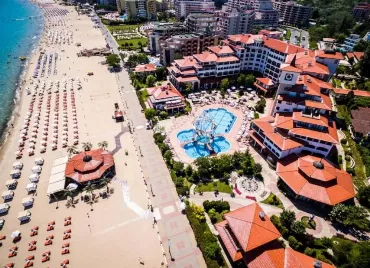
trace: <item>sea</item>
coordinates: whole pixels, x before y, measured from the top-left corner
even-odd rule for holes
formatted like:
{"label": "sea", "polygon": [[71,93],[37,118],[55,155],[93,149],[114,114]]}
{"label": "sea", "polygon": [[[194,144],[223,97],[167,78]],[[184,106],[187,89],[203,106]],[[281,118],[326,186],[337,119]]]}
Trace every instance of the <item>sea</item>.
{"label": "sea", "polygon": [[[43,20],[41,10],[37,5],[30,0],[0,0],[0,137],[4,137],[4,133],[7,127],[8,121],[12,115],[12,112],[16,104],[16,99],[18,95],[20,77],[25,70],[29,57],[36,48],[42,35],[43,25]],[[18,58],[22,56],[27,56],[27,61],[22,61]]]}

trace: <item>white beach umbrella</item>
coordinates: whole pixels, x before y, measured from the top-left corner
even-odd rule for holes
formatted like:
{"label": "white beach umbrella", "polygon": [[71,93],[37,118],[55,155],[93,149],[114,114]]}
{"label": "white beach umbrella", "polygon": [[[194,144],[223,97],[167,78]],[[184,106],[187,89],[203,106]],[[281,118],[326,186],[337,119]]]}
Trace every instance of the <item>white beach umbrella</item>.
{"label": "white beach umbrella", "polygon": [[13,239],[18,238],[21,234],[22,233],[18,230],[17,230],[13,232],[12,231],[11,238]]}
{"label": "white beach umbrella", "polygon": [[27,130],[26,129],[22,129],[21,132],[23,134],[27,133]]}
{"label": "white beach umbrella", "polygon": [[38,182],[39,180],[39,175],[35,173],[33,175],[32,173],[29,177],[29,180],[32,182]]}
{"label": "white beach umbrella", "polygon": [[13,164],[13,168],[19,170],[23,168],[23,163],[19,162],[14,162]]}
{"label": "white beach umbrella", "polygon": [[20,175],[21,173],[22,172],[18,169],[13,169],[10,173],[11,177],[12,176]]}
{"label": "white beach umbrella", "polygon": [[43,165],[44,161],[44,159],[40,157],[35,159],[35,164],[39,165]]}
{"label": "white beach umbrella", "polygon": [[32,172],[35,173],[40,173],[42,171],[42,167],[37,165],[33,167],[32,168]]}
{"label": "white beach umbrella", "polygon": [[17,151],[13,154],[17,155],[21,154],[21,151]]}
{"label": "white beach umbrella", "polygon": [[34,151],[34,149],[31,149],[31,148],[26,151],[29,153],[35,152]]}

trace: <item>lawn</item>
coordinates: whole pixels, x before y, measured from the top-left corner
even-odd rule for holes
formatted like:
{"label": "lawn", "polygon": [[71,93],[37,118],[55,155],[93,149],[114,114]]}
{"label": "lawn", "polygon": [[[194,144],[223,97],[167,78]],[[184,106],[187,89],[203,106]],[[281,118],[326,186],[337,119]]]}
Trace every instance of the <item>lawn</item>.
{"label": "lawn", "polygon": [[143,25],[144,24],[127,25],[123,24],[125,25],[107,25],[107,27],[111,32],[114,31],[123,31],[132,32],[137,31],[135,30]]}
{"label": "lawn", "polygon": [[276,206],[282,209],[284,209],[283,203],[281,201],[277,196],[272,193],[270,193],[270,194],[266,199],[261,202],[262,203],[271,205]]}
{"label": "lawn", "polygon": [[212,192],[216,190],[220,191],[218,192],[229,193],[229,195],[232,191],[231,187],[227,184],[223,182],[218,181],[216,182],[211,182],[204,184],[198,184],[194,191],[199,192],[199,191],[204,192]]}
{"label": "lawn", "polygon": [[[117,40],[117,43],[122,47],[129,47],[133,49],[138,49],[140,48],[139,43],[140,41],[142,45],[144,48],[147,44],[147,38],[134,38],[136,39],[119,40]],[[129,46],[125,46],[126,42],[128,45]]]}
{"label": "lawn", "polygon": [[290,40],[291,36],[291,32],[288,28],[286,31],[286,40]]}
{"label": "lawn", "polygon": [[301,222],[306,226],[304,227],[315,230],[316,228],[316,224],[314,220],[313,221],[309,221],[309,217],[308,216],[304,216],[301,218]]}

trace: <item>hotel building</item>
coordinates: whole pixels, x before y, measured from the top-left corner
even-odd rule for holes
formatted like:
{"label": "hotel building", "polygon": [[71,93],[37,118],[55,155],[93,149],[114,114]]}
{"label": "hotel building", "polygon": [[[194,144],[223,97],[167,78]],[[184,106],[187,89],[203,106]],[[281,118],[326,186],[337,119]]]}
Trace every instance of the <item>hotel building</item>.
{"label": "hotel building", "polygon": [[214,13],[215,11],[215,5],[213,1],[211,0],[176,0],[175,3],[175,12],[176,18],[180,19],[181,18],[185,18],[192,13]]}
{"label": "hotel building", "polygon": [[278,10],[279,12],[280,23],[288,25],[297,26],[295,27],[307,26],[309,22],[309,19],[311,19],[312,15],[313,8],[312,7],[300,5],[293,1],[284,2],[282,1],[274,1],[273,4],[274,8]]}

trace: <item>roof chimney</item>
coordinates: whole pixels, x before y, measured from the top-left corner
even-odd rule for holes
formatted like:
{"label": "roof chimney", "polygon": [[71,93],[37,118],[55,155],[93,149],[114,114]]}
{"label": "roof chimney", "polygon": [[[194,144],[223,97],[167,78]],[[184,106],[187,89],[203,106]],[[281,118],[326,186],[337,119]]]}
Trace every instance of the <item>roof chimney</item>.
{"label": "roof chimney", "polygon": [[296,67],[296,54],[295,54],[292,60],[290,65],[294,67]]}
{"label": "roof chimney", "polygon": [[260,213],[259,211],[259,216],[261,220],[266,220],[264,219],[265,215],[265,214],[262,210]]}
{"label": "roof chimney", "polygon": [[322,262],[318,260],[314,260],[313,267],[316,268],[322,268]]}

